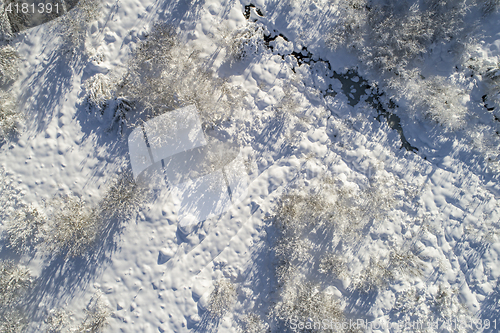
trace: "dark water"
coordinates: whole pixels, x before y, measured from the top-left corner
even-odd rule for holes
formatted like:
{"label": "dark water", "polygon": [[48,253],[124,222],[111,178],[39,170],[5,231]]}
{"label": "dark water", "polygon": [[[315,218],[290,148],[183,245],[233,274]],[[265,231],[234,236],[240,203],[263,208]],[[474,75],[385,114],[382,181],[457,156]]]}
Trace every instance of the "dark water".
{"label": "dark water", "polygon": [[[304,64],[306,64],[312,67],[316,64],[323,64],[323,75],[329,78],[339,80],[342,86],[341,91],[348,99],[349,105],[354,106],[359,103],[362,97],[366,95],[365,101],[377,111],[378,115],[376,118],[380,122],[382,117],[386,120],[390,128],[398,132],[401,142],[401,147],[409,151],[416,153],[418,149],[409,143],[404,134],[400,119],[397,115],[390,111],[396,108],[395,102],[391,101],[386,105],[380,100],[384,93],[370,86],[367,81],[360,76],[356,69],[350,69],[344,73],[338,73],[333,70],[329,61],[316,57],[304,46],[300,52],[294,51],[288,54],[282,54],[274,50],[273,42],[276,38],[280,37],[287,41],[289,40],[282,34],[275,31],[268,35],[264,35],[264,42],[268,49],[284,58],[289,55],[293,56],[296,60],[299,67]],[[245,6],[244,16],[249,20],[251,9],[255,8],[257,15],[264,16],[261,10],[251,3],[250,5]],[[335,97],[339,92],[335,91],[332,84],[328,84],[328,88],[321,90],[324,97],[329,96]],[[291,68],[294,72],[296,68]]]}

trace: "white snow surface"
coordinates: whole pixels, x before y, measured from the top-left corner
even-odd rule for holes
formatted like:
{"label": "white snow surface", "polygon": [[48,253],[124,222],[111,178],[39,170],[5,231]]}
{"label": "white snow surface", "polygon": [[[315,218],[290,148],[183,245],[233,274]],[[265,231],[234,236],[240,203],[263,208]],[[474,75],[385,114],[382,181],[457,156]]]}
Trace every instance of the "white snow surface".
{"label": "white snow surface", "polygon": [[[388,217],[368,225],[355,249],[346,254],[352,272],[361,271],[373,257],[386,259],[391,249],[417,247],[425,260],[423,276],[396,279],[374,294],[365,295],[352,292],[355,276],[324,281],[335,293],[349,318],[365,318],[371,321],[393,320],[397,299],[408,298],[410,318],[436,319],[434,302],[440,287],[447,290],[455,318],[496,320],[499,314],[500,238],[498,233],[500,186],[497,174],[484,164],[466,141],[449,141],[437,125],[402,117],[403,128],[410,143],[419,148],[418,154],[402,150],[398,133],[390,128],[385,120],[375,120],[376,112],[361,103],[353,107],[341,92],[334,97],[324,97],[320,91],[328,85],[306,65],[292,67],[295,60],[276,54],[306,47],[314,55],[328,60],[338,72],[357,65],[357,60],[345,51],[332,52],[321,39],[321,32],[333,24],[329,19],[327,1],[252,1],[265,15],[260,17],[252,7],[249,21],[243,15],[247,0],[142,0],[103,1],[100,19],[89,27],[85,51],[61,49],[57,21],[30,29],[17,36],[14,42],[22,58],[21,78],[14,85],[20,96],[19,107],[25,115],[24,127],[18,139],[1,146],[0,165],[5,169],[4,182],[11,182],[20,201],[40,207],[57,194],[74,193],[93,205],[98,203],[111,180],[131,168],[126,137],[133,129],[120,136],[116,130],[106,131],[108,118],[88,113],[82,105],[83,81],[98,73],[118,75],[125,72],[132,52],[155,22],[167,22],[176,27],[186,46],[196,48],[214,71],[245,91],[244,110],[235,115],[225,130],[244,144],[243,157],[251,166],[251,180],[245,197],[222,214],[208,219],[188,236],[179,231],[175,206],[168,188],[160,191],[114,235],[114,247],[104,248],[105,258],[100,262],[46,263],[42,254],[18,257],[41,281],[35,314],[29,330],[36,332],[42,327],[44,316],[53,307],[73,312],[76,322],[84,317],[83,309],[97,289],[101,291],[112,312],[104,332],[204,332],[208,297],[216,280],[226,277],[236,284],[238,296],[232,310],[223,317],[214,332],[240,332],[239,320],[250,310],[266,319],[266,309],[276,300],[271,257],[267,253],[274,233],[271,221],[281,196],[292,189],[315,188],[323,175],[332,178],[340,188],[361,191],[369,186],[372,175],[380,180],[381,191],[391,190],[396,201]],[[239,62],[226,63],[220,36],[226,31],[242,29],[248,25],[263,25],[265,29],[282,33],[289,41],[279,37],[274,41],[275,53],[263,47]],[[493,14],[482,47],[482,57],[493,63],[500,61],[500,22],[498,14]],[[12,199],[3,191],[1,201],[7,207]],[[371,328],[368,332],[397,331]],[[412,289],[420,296],[410,298]]]}

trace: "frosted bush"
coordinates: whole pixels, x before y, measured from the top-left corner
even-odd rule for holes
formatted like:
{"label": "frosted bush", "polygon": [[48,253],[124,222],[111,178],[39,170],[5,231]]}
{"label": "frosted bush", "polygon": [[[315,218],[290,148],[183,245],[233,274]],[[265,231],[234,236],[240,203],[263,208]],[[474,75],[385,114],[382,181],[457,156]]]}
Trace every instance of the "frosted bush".
{"label": "frosted bush", "polygon": [[12,93],[5,92],[0,89],[0,144],[6,140],[10,137],[14,135],[19,132],[20,123],[22,119],[20,115],[16,109],[17,106],[12,94]]}
{"label": "frosted bush", "polygon": [[97,333],[102,332],[108,323],[109,317],[111,316],[111,312],[109,307],[106,302],[102,298],[102,292],[96,292],[90,301],[85,310],[86,316],[82,323],[79,326],[76,331],[81,332]]}
{"label": "frosted bush", "polygon": [[119,133],[122,134],[127,122],[127,115],[133,108],[133,103],[125,98],[116,95],[117,83],[115,79],[112,79],[107,75],[99,73],[85,81],[85,97],[83,98],[83,102],[89,112],[94,112],[101,116],[110,115],[110,124],[107,130],[111,130],[117,123]]}
{"label": "frosted bush", "polygon": [[101,73],[99,73],[86,80],[84,86],[86,91],[86,95],[85,100],[88,105],[89,109],[95,109],[99,110],[103,112],[109,100],[111,100],[114,96],[114,90],[115,85],[109,77]]}
{"label": "frosted bush", "polygon": [[464,102],[468,96],[466,92],[444,78],[438,77],[422,78],[418,68],[429,48],[440,43],[447,43],[456,50],[466,49],[470,39],[465,37],[464,18],[476,2],[470,4],[465,1],[430,1],[404,3],[390,0],[383,2],[359,2],[341,1],[339,5],[338,23],[326,37],[326,43],[333,49],[344,46],[356,53],[360,60],[366,65],[386,74],[386,83],[395,93],[395,99],[406,98],[410,94],[411,114],[418,113],[435,121],[452,130],[460,129],[465,123],[467,109]]}
{"label": "frosted bush", "polygon": [[32,287],[34,279],[27,268],[21,265],[16,264],[12,261],[8,260],[1,260],[0,265],[0,313],[9,308],[12,308],[18,304],[26,292]]}
{"label": "frosted bush", "polygon": [[216,42],[219,47],[225,50],[227,60],[231,63],[243,60],[251,54],[256,54],[264,49],[264,30],[263,26],[250,23],[250,24],[241,29],[236,30],[234,31],[226,27],[219,28],[216,37]]}
{"label": "frosted bush", "polygon": [[32,250],[41,240],[42,236],[41,234],[42,228],[46,221],[44,216],[35,208],[31,206],[22,206],[15,211],[10,218],[6,219],[4,226],[4,231],[6,236],[7,246],[15,250],[16,252],[21,253]]}
{"label": "frosted bush", "polygon": [[408,110],[412,116],[419,115],[422,117],[428,118],[440,124],[445,128],[453,131],[463,128],[466,123],[468,112],[466,104],[469,98],[469,93],[465,90],[460,88],[455,84],[446,78],[439,76],[434,76],[426,78],[422,78],[413,73],[412,77],[409,77],[403,80],[397,79],[390,80],[389,86],[398,94],[395,98],[406,98],[409,102]]}
{"label": "frosted bush", "polygon": [[338,13],[339,22],[326,37],[326,43],[333,49],[343,46],[355,51],[365,64],[384,71],[393,71],[397,73],[405,70],[412,62],[426,52],[428,46],[432,43],[439,41],[446,41],[463,29],[463,17],[466,12],[466,1],[427,1],[419,6],[419,2],[409,3],[401,3],[396,1],[374,2],[360,1],[340,1]]}
{"label": "frosted bush", "polygon": [[56,255],[63,254],[67,257],[72,257],[79,256],[85,253],[96,240],[99,235],[104,221],[96,209],[91,207],[81,198],[71,195],[57,197],[50,204],[47,221],[44,231],[44,244],[47,251]]}
{"label": "frosted bush", "polygon": [[231,281],[227,279],[221,279],[216,282],[214,288],[209,297],[209,302],[207,310],[212,317],[221,318],[229,311],[236,301],[237,294],[235,285]]}
{"label": "frosted bush", "polygon": [[388,265],[382,261],[374,257],[371,257],[368,265],[363,269],[359,275],[354,278],[353,283],[354,288],[366,293],[378,290],[388,284],[388,282],[394,278],[393,272],[388,269]]}
{"label": "frosted bush", "polygon": [[486,106],[491,107],[500,108],[500,64],[496,67],[488,69],[485,74],[485,81],[487,86],[486,89],[486,94],[485,101],[488,105]]}
{"label": "frosted bush", "polygon": [[275,271],[275,275],[277,279],[279,285],[283,285],[287,281],[294,278],[299,270],[297,265],[291,262],[288,258],[284,257],[278,257],[279,259],[278,263],[276,264]]}
{"label": "frosted bush", "polygon": [[346,46],[350,49],[355,49],[360,47],[364,41],[363,32],[366,22],[368,14],[368,2],[365,0],[350,0],[346,1],[338,1],[338,11],[337,15],[339,18],[335,28],[326,35],[326,44],[334,50],[342,46]]}
{"label": "frosted bush", "polygon": [[500,6],[500,0],[481,0],[480,2],[482,5],[483,10],[485,14],[489,14],[495,12]]}
{"label": "frosted bush", "polygon": [[28,321],[24,313],[18,310],[11,310],[0,314],[0,332],[5,333],[22,333],[26,332],[27,324],[28,326]]}
{"label": "frosted bush", "polygon": [[426,113],[430,118],[448,128],[454,130],[461,128],[465,125],[466,116],[468,111],[465,105],[464,100],[469,97],[466,92],[447,82],[444,78],[437,76],[426,80],[426,87],[425,85],[427,99],[424,102],[428,108]]}
{"label": "frosted bush", "polygon": [[319,222],[319,220],[325,213],[325,211],[328,207],[324,197],[320,195],[310,195],[297,193],[298,194],[285,195],[282,199],[274,221],[275,226],[285,235],[288,236],[293,237],[302,233],[305,228]]}
{"label": "frosted bush", "polygon": [[261,333],[268,332],[268,325],[262,321],[262,320],[258,315],[251,313],[252,314],[245,315],[242,320],[241,326],[242,328],[242,332],[247,333]]}
{"label": "frosted bush", "polygon": [[282,258],[286,258],[292,262],[302,262],[310,258],[309,250],[311,249],[312,245],[308,239],[304,239],[299,236],[286,237],[286,236],[280,239],[275,246],[275,252],[277,256]]}
{"label": "frosted bush", "polygon": [[56,309],[50,311],[44,321],[44,331],[48,333],[59,333],[68,331],[68,327],[70,323],[70,314],[64,310],[60,309],[54,310]]}
{"label": "frosted bush", "polygon": [[320,290],[320,286],[307,281],[298,280],[300,281],[290,281],[285,284],[280,293],[280,300],[273,306],[271,314],[274,318],[284,322],[285,325],[289,327],[293,320],[304,323],[312,320],[318,322],[325,320],[338,323],[344,322],[345,318],[340,303],[336,300],[332,294]]}
{"label": "frosted bush", "polygon": [[403,277],[412,276],[421,278],[424,276],[425,268],[425,264],[419,256],[412,251],[407,251],[395,250],[390,253],[390,268],[395,269],[401,273]]}
{"label": "frosted bush", "polygon": [[347,261],[342,255],[338,255],[333,253],[326,253],[321,259],[319,265],[319,271],[326,274],[330,274],[337,278],[345,278],[348,273]]}
{"label": "frosted bush", "polygon": [[129,218],[138,211],[138,210],[146,200],[149,192],[149,189],[134,181],[132,175],[128,173],[123,173],[118,179],[112,182],[102,200],[100,201],[99,206],[102,212],[101,214],[103,218],[107,219],[114,218],[124,219],[125,218]]}
{"label": "frosted bush", "polygon": [[13,82],[17,78],[18,72],[18,64],[19,56],[17,52],[13,47],[9,45],[0,46],[0,87]]}
{"label": "frosted bush", "polygon": [[0,43],[1,41],[10,39],[12,36],[12,31],[10,23],[7,14],[4,10],[4,5],[2,1],[0,4]]}
{"label": "frosted bush", "polygon": [[131,217],[141,206],[146,200],[148,193],[146,188],[136,183],[128,173],[123,173],[117,180],[113,181],[97,205],[93,206],[87,203],[83,199],[73,195],[60,196],[47,203],[46,208],[47,221],[42,229],[44,239],[43,244],[45,250],[56,255],[64,253],[68,257],[80,256],[87,252],[100,236],[105,226],[113,219],[126,219]]}
{"label": "frosted bush", "polygon": [[94,21],[100,16],[102,3],[100,0],[79,0],[75,7],[67,13],[54,21],[58,28],[60,34],[63,40],[63,46],[69,50],[73,50],[85,44],[89,24]]}
{"label": "frosted bush", "polygon": [[[459,293],[459,289],[453,289],[448,285],[441,284],[438,288],[436,295],[434,295],[434,304],[438,314],[441,319],[447,320],[454,319],[458,321],[463,321],[468,318],[470,318],[470,311],[464,303],[460,300]],[[467,332],[464,329],[463,332]]]}
{"label": "frosted bush", "polygon": [[137,102],[154,116],[183,106],[195,104],[204,123],[213,125],[230,116],[234,110],[240,107],[242,96],[241,90],[218,77],[209,69],[204,61],[199,55],[199,51],[188,48],[178,37],[174,29],[166,25],[156,25],[144,41],[139,44],[129,65],[129,70],[122,83],[117,95]]}

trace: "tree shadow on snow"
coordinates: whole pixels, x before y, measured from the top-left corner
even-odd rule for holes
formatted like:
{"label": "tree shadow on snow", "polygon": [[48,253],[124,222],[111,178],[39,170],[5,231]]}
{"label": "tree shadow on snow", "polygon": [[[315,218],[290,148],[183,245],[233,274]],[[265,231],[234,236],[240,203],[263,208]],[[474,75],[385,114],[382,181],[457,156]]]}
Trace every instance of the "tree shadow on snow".
{"label": "tree shadow on snow", "polygon": [[39,66],[42,66],[33,75],[25,79],[21,86],[27,87],[22,93],[19,99],[20,108],[25,108],[27,124],[27,129],[38,133],[43,131],[60,110],[61,101],[72,88],[73,84],[73,76],[81,71],[84,67],[86,57],[82,52],[64,51],[59,47],[48,54],[47,60],[43,61]]}
{"label": "tree shadow on snow", "polygon": [[31,293],[26,297],[27,311],[36,319],[43,319],[48,310],[61,307],[75,297],[79,291],[86,289],[96,276],[100,275],[110,261],[113,253],[118,250],[118,239],[120,235],[125,227],[124,223],[115,218],[106,222],[100,237],[88,252],[82,256],[65,258],[64,253],[54,257],[49,256],[46,260],[47,264],[41,272]]}

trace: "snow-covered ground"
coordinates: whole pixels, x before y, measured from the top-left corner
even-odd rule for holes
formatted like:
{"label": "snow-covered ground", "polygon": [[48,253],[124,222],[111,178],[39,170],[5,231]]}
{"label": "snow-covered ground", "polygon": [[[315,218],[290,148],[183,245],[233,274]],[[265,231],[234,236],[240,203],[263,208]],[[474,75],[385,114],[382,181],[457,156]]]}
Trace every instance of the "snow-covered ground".
{"label": "snow-covered ground", "polygon": [[[63,17],[19,33],[9,42],[19,53],[20,75],[9,89],[22,116],[18,137],[6,139],[0,147],[2,226],[2,260],[10,259],[29,268],[35,282],[18,302],[6,303],[3,316],[16,304],[27,323],[27,332],[47,331],[48,318],[67,318],[66,330],[82,327],[96,298],[108,316],[104,332],[266,332],[307,331],[308,325],[319,325],[314,329],[337,332],[334,323],[357,323],[353,328],[363,332],[495,332],[500,331],[500,224],[500,201],[498,127],[500,102],[493,100],[486,71],[500,65],[500,14],[498,9],[487,15],[468,15],[462,36],[470,38],[470,49],[452,49],[451,42],[431,44],[420,65],[419,76],[399,85],[384,84],[392,74],[365,65],[355,51],[328,46],[326,35],[344,19],[341,2],[321,0],[257,1],[238,0],[120,0],[103,2],[95,13],[82,14],[90,23],[72,23]],[[28,204],[50,220],[64,204],[65,195],[84,200],[78,211],[97,209],[105,204],[115,180],[131,172],[127,138],[139,123],[158,111],[153,104],[170,93],[178,90],[181,102],[198,100],[207,134],[239,141],[251,180],[246,197],[219,216],[206,220],[187,235],[178,228],[176,211],[169,187],[139,197],[137,209],[120,206],[108,221],[88,250],[73,257],[46,245],[18,254],[9,245],[6,221]],[[93,78],[100,77],[116,91],[116,86],[142,52],[158,23],[173,26],[180,42],[167,61],[164,83],[175,85],[148,91],[146,79],[128,90],[140,100],[124,111],[127,120],[115,117],[112,106],[121,104],[103,87],[103,113],[87,99]],[[200,69],[213,71],[224,85],[237,100],[219,119],[210,114],[210,96],[192,92],[173,73],[180,64],[195,58],[200,81],[205,79]],[[87,0],[84,8],[97,8],[100,2]],[[186,71],[186,81],[199,78],[191,71]],[[449,108],[436,105],[451,97]],[[217,304],[217,290],[225,295]]]}

